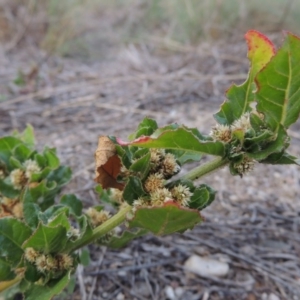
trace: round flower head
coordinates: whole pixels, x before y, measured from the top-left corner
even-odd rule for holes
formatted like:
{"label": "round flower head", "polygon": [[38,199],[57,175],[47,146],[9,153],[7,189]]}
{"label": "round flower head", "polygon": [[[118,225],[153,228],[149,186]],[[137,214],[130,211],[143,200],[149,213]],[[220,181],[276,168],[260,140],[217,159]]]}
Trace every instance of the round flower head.
{"label": "round flower head", "polygon": [[218,124],[214,127],[213,126],[211,133],[210,131],[210,136],[215,140],[224,142],[228,142],[231,141],[232,136],[231,135],[231,130],[229,126],[228,125],[224,125]]}
{"label": "round flower head", "polygon": [[32,174],[37,173],[38,173],[42,170],[41,169],[38,165],[37,162],[30,159],[31,160],[26,160],[23,164],[25,168],[25,175],[27,179],[31,179]]}
{"label": "round flower head", "polygon": [[19,190],[23,188],[26,184],[27,183],[27,179],[24,171],[20,169],[14,169],[10,174],[10,178],[12,183],[14,187],[14,188]]}
{"label": "round flower head", "polygon": [[73,265],[73,258],[67,254],[59,254],[56,256],[58,264],[58,268],[61,270],[69,270]]}
{"label": "round flower head", "polygon": [[174,155],[170,153],[167,153],[162,163],[162,167],[161,171],[165,178],[168,178],[177,173],[180,169],[180,167],[177,163]]}
{"label": "round flower head", "polygon": [[249,114],[248,112],[244,114],[237,120],[232,124],[231,129],[232,131],[239,130],[243,130],[245,132],[253,127],[251,127],[250,118],[250,112]]}
{"label": "round flower head", "polygon": [[150,149],[150,162],[157,165],[158,164],[161,162],[165,155],[165,150],[161,149],[152,149],[154,148]]}
{"label": "round flower head", "polygon": [[179,185],[174,187],[171,191],[173,199],[177,201],[182,206],[183,206],[187,207],[189,203],[190,199],[190,198],[192,195],[192,194],[187,186],[179,184]]}
{"label": "round flower head", "polygon": [[163,189],[158,189],[156,190],[152,193],[150,193],[151,200],[151,204],[160,206],[164,204],[166,202],[172,200],[172,196],[171,192],[167,189],[165,188],[161,188]]}
{"label": "round flower head", "polygon": [[35,264],[37,268],[40,272],[44,272],[48,271],[47,260],[47,259],[46,255],[42,254],[38,256],[35,261]]}
{"label": "round flower head", "polygon": [[164,160],[165,154],[165,150],[161,149],[150,149],[150,171],[152,172],[156,172],[160,169],[163,158]]}
{"label": "round flower head", "polygon": [[164,184],[163,179],[163,175],[159,173],[154,173],[156,174],[150,174],[146,181],[144,186],[146,191],[149,192],[153,192],[158,189],[163,188]]}
{"label": "round flower head", "polygon": [[32,263],[34,263],[39,255],[41,254],[33,248],[31,247],[25,249],[25,259]]}

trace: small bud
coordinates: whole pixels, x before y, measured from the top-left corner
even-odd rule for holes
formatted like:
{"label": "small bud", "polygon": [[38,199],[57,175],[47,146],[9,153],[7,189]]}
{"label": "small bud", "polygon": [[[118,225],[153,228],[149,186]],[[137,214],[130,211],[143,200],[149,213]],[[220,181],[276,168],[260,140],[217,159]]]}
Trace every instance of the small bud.
{"label": "small bud", "polygon": [[46,254],[46,258],[47,270],[49,271],[53,271],[57,269],[58,267],[58,260],[51,255],[49,253],[47,256]]}
{"label": "small bud", "polygon": [[183,206],[187,207],[189,203],[190,199],[190,198],[192,195],[188,187],[180,184],[180,185],[174,187],[171,191],[172,196],[175,201],[176,199],[176,202],[180,203],[181,206]]}
{"label": "small bud", "polygon": [[210,136],[215,140],[225,142],[225,143],[230,142],[232,137],[230,127],[226,125],[217,124],[214,128],[213,126],[211,133],[210,131]]}
{"label": "small bud", "polygon": [[90,207],[87,211],[86,209],[86,215],[89,216],[90,219],[93,227],[96,227],[100,225],[109,219],[111,216],[109,212],[104,210],[98,211],[94,208]]}
{"label": "small bud", "polygon": [[41,169],[38,165],[37,162],[30,159],[31,160],[26,160],[23,164],[23,165],[25,168],[25,174],[26,178],[30,180],[33,173],[38,173],[42,170]]}
{"label": "small bud", "polygon": [[148,206],[150,205],[143,199],[142,198],[138,198],[136,201],[135,199],[132,205],[133,207],[132,212],[135,212],[138,208]]}
{"label": "small bud", "polygon": [[112,199],[120,204],[124,202],[123,199],[123,191],[119,191],[121,190],[114,188],[112,188],[110,189],[111,193],[111,197]]}
{"label": "small bud", "polygon": [[154,173],[156,174],[151,174],[147,179],[144,186],[146,191],[149,192],[153,192],[156,190],[164,187],[163,176],[163,175],[159,173]]}
{"label": "small bud", "polygon": [[125,178],[129,176],[130,174],[130,172],[123,164],[120,169],[120,174],[118,174],[122,177],[126,177]]}
{"label": "small bud", "polygon": [[41,254],[33,248],[30,247],[25,249],[25,259],[32,263],[34,263],[39,255]]}
{"label": "small bud", "polygon": [[67,237],[71,239],[75,239],[79,237],[80,236],[80,232],[78,228],[75,228],[71,226],[68,232],[67,233]]}
{"label": "small bud", "polygon": [[14,216],[19,219],[23,218],[23,203],[19,202],[18,202],[13,206],[12,211],[13,216]]}
{"label": "small bud", "polygon": [[254,168],[254,165],[255,161],[253,159],[246,156],[245,155],[242,161],[242,162],[237,165],[234,166],[236,171],[237,171],[240,176],[242,176],[247,173],[251,172]]}
{"label": "small bud", "polygon": [[19,169],[14,169],[10,174],[10,178],[12,183],[14,187],[14,188],[19,190],[23,188],[26,184],[27,183],[27,179],[23,170]]}

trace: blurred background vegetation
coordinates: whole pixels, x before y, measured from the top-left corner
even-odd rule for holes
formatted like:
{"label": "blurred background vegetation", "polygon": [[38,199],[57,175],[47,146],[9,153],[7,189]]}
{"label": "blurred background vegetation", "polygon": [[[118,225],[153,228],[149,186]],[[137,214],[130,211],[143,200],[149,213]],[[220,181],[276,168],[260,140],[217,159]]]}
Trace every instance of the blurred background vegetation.
{"label": "blurred background vegetation", "polygon": [[0,40],[8,45],[8,50],[19,46],[27,47],[37,46],[48,52],[76,58],[101,59],[104,52],[126,43],[160,43],[174,49],[183,46],[193,46],[205,41],[227,40],[232,42],[232,38],[238,34],[240,39],[247,29],[252,28],[268,33],[290,30],[296,33],[300,34],[300,1],[286,0],[191,0],[26,0],[2,0],[0,6]]}

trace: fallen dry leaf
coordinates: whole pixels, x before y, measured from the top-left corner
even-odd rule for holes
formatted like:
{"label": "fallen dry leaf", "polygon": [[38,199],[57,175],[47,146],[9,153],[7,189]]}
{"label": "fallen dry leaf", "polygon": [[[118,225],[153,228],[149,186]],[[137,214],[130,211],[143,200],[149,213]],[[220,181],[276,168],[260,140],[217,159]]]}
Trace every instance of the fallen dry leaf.
{"label": "fallen dry leaf", "polygon": [[117,182],[117,176],[119,175],[121,167],[121,161],[116,152],[116,148],[113,142],[106,136],[99,137],[98,145],[97,149],[95,153],[96,167],[96,176],[94,180],[101,185],[104,189],[111,188],[116,188],[123,191],[124,185],[121,183]]}

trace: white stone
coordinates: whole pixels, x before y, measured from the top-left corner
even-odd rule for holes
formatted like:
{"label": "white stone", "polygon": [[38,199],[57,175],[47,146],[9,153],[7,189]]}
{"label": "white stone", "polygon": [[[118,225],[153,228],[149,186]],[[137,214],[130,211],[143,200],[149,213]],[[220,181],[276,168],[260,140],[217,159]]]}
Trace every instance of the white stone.
{"label": "white stone", "polygon": [[168,299],[169,298],[171,300],[176,300],[177,298],[175,294],[174,289],[170,286],[166,286],[165,289],[165,293]]}
{"label": "white stone", "polygon": [[272,293],[270,295],[269,293],[268,300],[280,300],[280,298],[276,295]]}
{"label": "white stone", "polygon": [[226,262],[222,262],[218,260],[211,258],[206,257],[202,257],[195,255],[193,255],[185,262],[184,267],[188,270],[205,277],[206,276],[212,276],[221,277],[227,275],[229,271],[229,266]]}
{"label": "white stone", "polygon": [[120,293],[119,293],[116,298],[118,300],[124,300],[125,298],[124,294]]}

